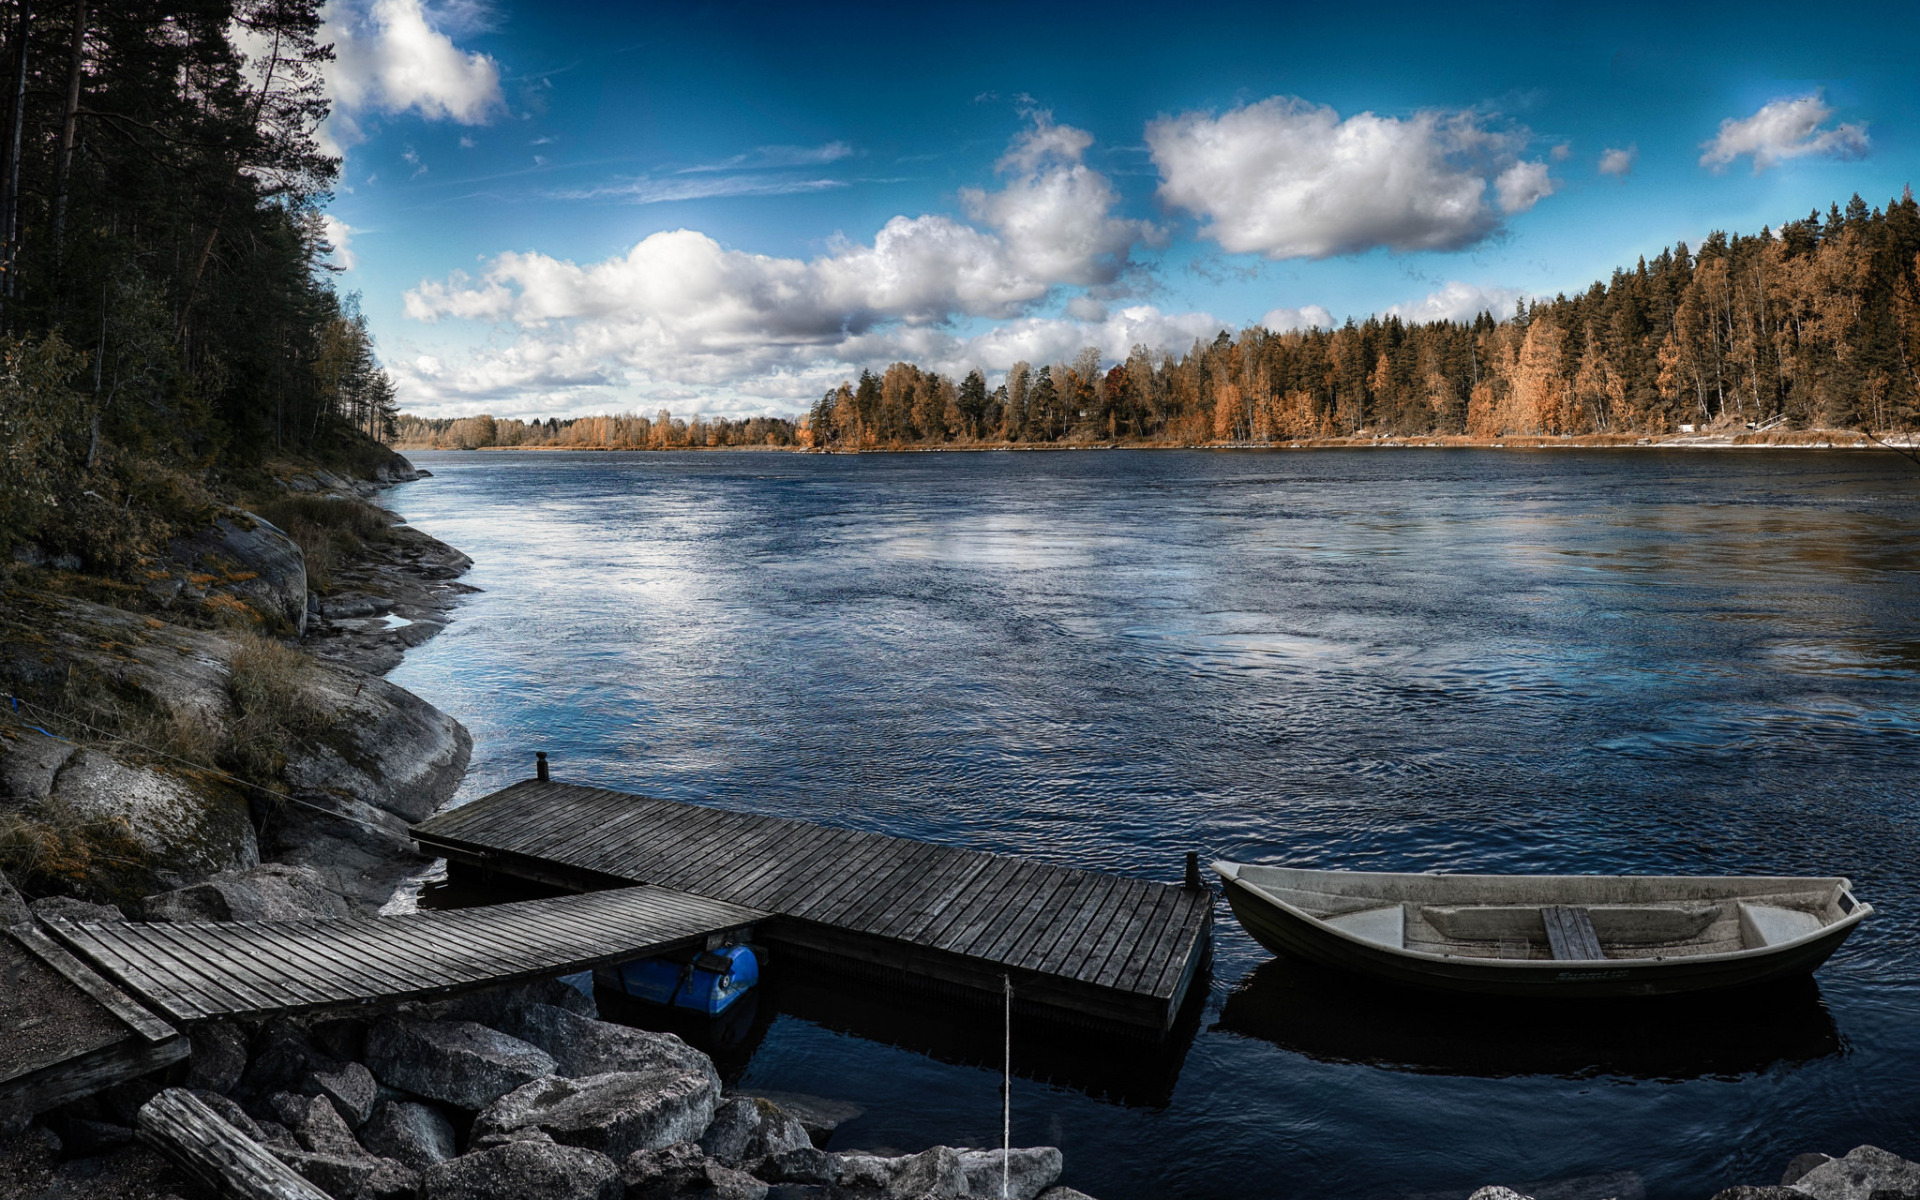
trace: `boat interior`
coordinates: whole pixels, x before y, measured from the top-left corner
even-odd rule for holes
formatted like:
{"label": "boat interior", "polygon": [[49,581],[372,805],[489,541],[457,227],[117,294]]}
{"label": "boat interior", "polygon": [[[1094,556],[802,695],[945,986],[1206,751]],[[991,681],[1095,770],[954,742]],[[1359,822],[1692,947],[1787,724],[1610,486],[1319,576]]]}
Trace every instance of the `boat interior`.
{"label": "boat interior", "polygon": [[1854,898],[1845,878],[1597,876],[1503,876],[1321,871],[1217,862],[1220,873],[1356,938],[1398,950],[1502,960],[1597,961],[1688,957],[1761,950],[1792,942],[1872,910]]}

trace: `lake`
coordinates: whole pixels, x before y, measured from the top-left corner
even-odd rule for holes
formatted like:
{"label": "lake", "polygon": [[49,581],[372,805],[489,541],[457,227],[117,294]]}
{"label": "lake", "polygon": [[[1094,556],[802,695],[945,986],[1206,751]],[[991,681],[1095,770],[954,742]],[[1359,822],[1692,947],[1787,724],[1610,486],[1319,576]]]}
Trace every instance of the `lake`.
{"label": "lake", "polygon": [[[1325,868],[1455,871],[1846,874],[1879,912],[1810,983],[1750,995],[1545,1014],[1466,1000],[1432,1004],[1271,957],[1218,905],[1210,982],[1173,1045],[1155,1054],[1015,1026],[1014,1143],[1062,1146],[1068,1183],[1098,1197],[1461,1197],[1484,1183],[1564,1185],[1558,1196],[1698,1198],[1736,1182],[1774,1183],[1791,1154],[1871,1143],[1920,1158],[1920,843],[1915,824],[1920,747],[1920,470],[1892,455],[1839,452],[1368,451],[1278,452],[1107,451],[897,455],[417,453],[436,477],[391,491],[384,503],[473,557],[476,594],[390,677],[467,723],[477,743],[462,801],[531,775],[533,750],[548,751],[557,778],[1176,881],[1184,852]],[[778,971],[748,1025],[711,1032],[730,1082],[852,1099],[868,1112],[836,1133],[833,1148],[999,1144],[999,1022]]]}

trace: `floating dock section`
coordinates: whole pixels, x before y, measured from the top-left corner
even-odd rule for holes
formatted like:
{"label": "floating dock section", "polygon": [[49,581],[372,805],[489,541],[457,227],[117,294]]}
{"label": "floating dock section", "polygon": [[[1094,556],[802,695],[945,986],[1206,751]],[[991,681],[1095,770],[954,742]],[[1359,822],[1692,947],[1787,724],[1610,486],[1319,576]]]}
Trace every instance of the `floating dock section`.
{"label": "floating dock section", "polygon": [[1017,1009],[1049,1018],[1158,1038],[1168,1033],[1209,950],[1213,895],[1194,880],[1183,886],[1053,866],[1017,858],[805,822],[532,779],[415,825],[413,835],[424,851],[446,857],[453,865],[579,891],[646,884],[768,913],[755,938],[784,953],[872,977],[997,1005],[1010,978]]}
{"label": "floating dock section", "polygon": [[54,935],[124,987],[180,1023],[419,1000],[541,977],[551,977],[707,943],[709,937],[746,936],[768,914],[738,905],[651,887],[628,888],[461,910],[431,911],[371,919],[327,918],[206,923],[86,923],[46,920]]}

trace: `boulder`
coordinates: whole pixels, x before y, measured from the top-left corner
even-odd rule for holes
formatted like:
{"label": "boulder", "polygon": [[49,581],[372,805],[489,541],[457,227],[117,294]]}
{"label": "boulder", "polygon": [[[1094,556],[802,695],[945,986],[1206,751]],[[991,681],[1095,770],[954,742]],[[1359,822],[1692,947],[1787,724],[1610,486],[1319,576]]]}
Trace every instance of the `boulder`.
{"label": "boulder", "polygon": [[188,1031],[191,1054],[184,1086],[222,1094],[232,1091],[242,1079],[248,1062],[247,1040],[244,1032],[234,1025],[222,1021],[195,1025]]}
{"label": "boulder", "polygon": [[622,1190],[619,1172],[612,1160],[592,1150],[545,1142],[529,1141],[503,1144],[435,1165],[421,1174],[420,1200],[619,1200]]}
{"label": "boulder", "polygon": [[52,896],[33,900],[28,906],[36,917],[77,923],[124,923],[127,919],[120,909],[110,905],[92,903],[67,896]]}
{"label": "boulder", "polygon": [[1920,1165],[1872,1145],[1861,1145],[1842,1157],[1813,1167],[1795,1181],[1793,1187],[1817,1200],[1870,1200],[1878,1191],[1897,1194],[1920,1194]]}
{"label": "boulder", "polygon": [[1767,1186],[1740,1185],[1715,1193],[1711,1200],[1806,1200],[1808,1194],[1790,1186]]}
{"label": "boulder", "polygon": [[[251,1057],[242,1079],[243,1091],[263,1096],[276,1092],[297,1092],[310,1073],[336,1069],[339,1064],[314,1046],[305,1027],[288,1017],[276,1017],[269,1020],[253,1037]],[[274,1112],[276,1119],[286,1120],[279,1113]]]}
{"label": "boulder", "polygon": [[1057,1186],[1047,1190],[1041,1194],[1040,1200],[1094,1200],[1094,1198],[1073,1188],[1062,1186]]}
{"label": "boulder", "polygon": [[702,1073],[708,1077],[717,1093],[721,1083],[710,1059],[673,1034],[652,1032],[593,1019],[551,1004],[535,1003],[504,1013],[496,1027],[546,1051],[557,1061],[559,1074],[578,1077],[616,1072],[667,1070]]}
{"label": "boulder", "polygon": [[516,1038],[476,1023],[463,1021],[430,1022],[392,1016],[374,1025],[366,1037],[367,1065],[382,1082],[399,1089],[470,1110],[482,1109],[512,1091],[550,1074],[557,1065],[549,1054]]}
{"label": "boulder", "polygon": [[1063,1168],[1063,1154],[1056,1147],[1014,1148],[1010,1154],[999,1149],[962,1151],[959,1155],[970,1195],[1001,1197],[1003,1159],[1008,1184],[1007,1195],[1013,1200],[1032,1200],[1056,1182]]}
{"label": "boulder", "polygon": [[558,1007],[577,1016],[590,1019],[599,1017],[593,998],[556,978],[544,978],[416,1005],[417,1010],[431,1019],[469,1020],[523,1036],[507,1026],[518,1020],[525,1010],[540,1005]]}
{"label": "boulder", "polygon": [[337,1200],[353,1200],[379,1167],[381,1160],[365,1155],[349,1157],[310,1152],[302,1149],[290,1150],[278,1147],[269,1147],[272,1153],[296,1172]]}
{"label": "boulder", "polygon": [[771,1183],[829,1186],[839,1183],[841,1175],[840,1156],[810,1146],[774,1154],[762,1159],[752,1169],[759,1178]]}
{"label": "boulder", "polygon": [[678,1142],[669,1146],[635,1152],[626,1158],[620,1171],[628,1200],[690,1200],[696,1196],[705,1200],[763,1200],[769,1190],[766,1184],[703,1153],[691,1142]]}
{"label": "boulder", "polygon": [[1833,1160],[1832,1156],[1818,1152],[1808,1152],[1796,1156],[1790,1160],[1780,1181],[1782,1185],[1792,1185],[1813,1169]]}
{"label": "boulder", "polygon": [[355,1017],[344,1017],[316,1021],[308,1026],[309,1036],[314,1045],[331,1057],[344,1062],[364,1060],[367,1030],[371,1027],[369,1021]]}
{"label": "boulder", "polygon": [[351,1129],[330,1100],[323,1096],[309,1097],[290,1114],[294,1119],[285,1121],[301,1146],[312,1153],[351,1158],[366,1155],[365,1150],[354,1137]]}
{"label": "boulder", "polygon": [[0,736],[0,801],[10,801],[14,806],[48,799],[57,774],[78,748],[76,744],[25,726],[15,726],[8,729],[5,736]]}
{"label": "boulder", "polygon": [[343,898],[327,886],[313,869],[279,863],[267,863],[245,869],[221,872],[200,883],[145,898],[142,915],[149,921],[193,922],[290,919],[350,916],[350,911]]}
{"label": "boulder", "polygon": [[848,1154],[841,1156],[840,1187],[850,1190],[861,1189],[880,1193],[889,1200],[930,1197],[948,1200],[969,1195],[968,1181],[958,1152],[949,1147],[937,1146],[915,1155],[894,1157]]}
{"label": "boulder", "polygon": [[378,1087],[370,1071],[360,1063],[348,1061],[331,1071],[310,1071],[304,1078],[301,1090],[307,1094],[322,1096],[329,1100],[348,1126],[357,1130],[370,1118],[377,1098]]}
{"label": "boulder", "polygon": [[359,1140],[370,1152],[396,1160],[413,1169],[422,1171],[454,1157],[456,1152],[455,1130],[447,1117],[429,1105],[407,1101],[389,1100],[381,1102],[371,1119],[358,1131]]}
{"label": "boulder", "polygon": [[417,1197],[421,1175],[419,1171],[391,1159],[376,1158],[374,1171],[356,1193],[355,1200],[413,1200]]}
{"label": "boulder", "polygon": [[561,1143],[586,1147],[620,1160],[636,1150],[656,1149],[697,1138],[713,1119],[718,1095],[709,1073],[666,1068],[639,1072],[615,1072],[575,1079],[556,1076],[535,1081],[502,1097],[477,1116],[474,1135],[526,1128],[539,1128]]}
{"label": "boulder", "polygon": [[1489,1185],[1476,1190],[1467,1200],[1532,1200],[1532,1198],[1507,1187],[1496,1185]]}
{"label": "boulder", "polygon": [[817,1146],[823,1146],[839,1126],[864,1115],[865,1109],[851,1102],[801,1093],[760,1089],[743,1089],[737,1094],[756,1096],[772,1101],[798,1120]]}
{"label": "boulder", "polygon": [[741,1096],[728,1099],[717,1108],[707,1130],[699,1139],[699,1146],[706,1154],[730,1166],[755,1163],[768,1156],[813,1147],[807,1132],[798,1120],[771,1102],[762,1098]]}
{"label": "boulder", "polygon": [[261,1119],[254,1122],[262,1135],[255,1140],[272,1149],[298,1151],[303,1149],[284,1124],[272,1119]]}
{"label": "boulder", "polygon": [[[218,1092],[189,1087],[189,1092],[254,1142],[264,1143],[269,1139],[266,1131],[231,1098]],[[295,1145],[290,1135],[286,1140],[287,1144]]]}

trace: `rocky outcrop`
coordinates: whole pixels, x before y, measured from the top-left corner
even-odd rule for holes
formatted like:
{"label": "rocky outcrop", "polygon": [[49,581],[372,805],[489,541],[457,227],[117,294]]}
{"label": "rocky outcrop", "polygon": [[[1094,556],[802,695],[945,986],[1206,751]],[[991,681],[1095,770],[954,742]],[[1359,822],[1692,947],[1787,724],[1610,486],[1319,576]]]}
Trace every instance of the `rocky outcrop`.
{"label": "rocky outcrop", "polygon": [[351,911],[342,896],[328,887],[314,869],[281,863],[268,863],[241,870],[223,871],[196,885],[146,897],[141,914],[146,920],[179,922],[290,919],[313,917],[346,917]]}
{"label": "rocky outcrop", "polygon": [[634,1072],[615,1072],[575,1079],[555,1076],[535,1081],[505,1095],[481,1112],[474,1125],[475,1135],[535,1128],[563,1144],[581,1146],[621,1159],[636,1150],[653,1149],[699,1138],[713,1118],[718,1096],[709,1065],[706,1072],[665,1068]]}
{"label": "rocky outcrop", "polygon": [[508,1142],[434,1166],[423,1173],[420,1186],[421,1200],[619,1200],[623,1190],[618,1169],[610,1158],[592,1150],[540,1141]]}
{"label": "rocky outcrop", "polygon": [[257,614],[273,631],[299,635],[306,627],[308,586],[305,559],[298,545],[285,533],[258,515],[232,508],[206,528],[170,541],[164,560],[149,571],[147,591],[162,609],[181,602],[200,602],[212,608],[226,606]]}
{"label": "rocky outcrop", "polygon": [[133,890],[147,890],[151,884],[173,888],[221,871],[258,865],[259,848],[244,794],[235,787],[192,777],[183,771],[123,763],[95,749],[79,748],[66,760],[54,780],[48,802],[65,818],[86,826],[119,820],[132,843],[131,856],[148,869]]}
{"label": "rocky outcrop", "polygon": [[1055,1183],[1061,1173],[1064,1161],[1061,1151],[1053,1146],[1011,1150],[963,1151],[959,1156],[970,1196],[1002,1196],[1003,1163],[1007,1188],[1004,1194],[1012,1200],[1033,1200]]}
{"label": "rocky outcrop", "polygon": [[483,1109],[525,1085],[550,1075],[557,1064],[544,1051],[496,1030],[470,1022],[428,1022],[396,1017],[382,1020],[367,1034],[367,1065],[380,1081],[394,1088],[470,1110]]}

